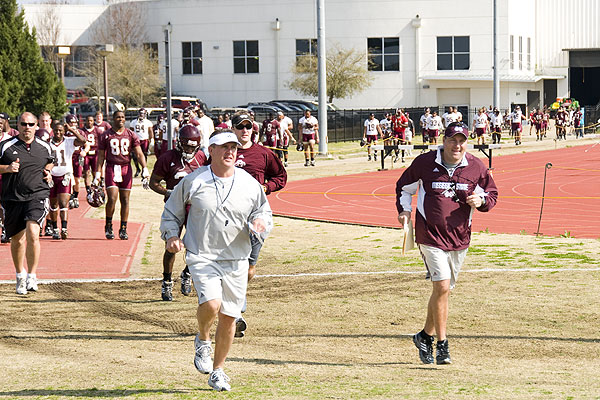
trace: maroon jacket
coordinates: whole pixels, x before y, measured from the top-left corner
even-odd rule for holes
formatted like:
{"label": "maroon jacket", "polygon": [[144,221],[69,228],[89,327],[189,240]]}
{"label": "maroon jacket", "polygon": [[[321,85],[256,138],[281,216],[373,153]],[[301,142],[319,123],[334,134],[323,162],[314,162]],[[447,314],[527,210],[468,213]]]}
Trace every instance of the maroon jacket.
{"label": "maroon jacket", "polygon": [[411,199],[418,189],[417,210],[415,220],[416,242],[446,251],[453,251],[468,248],[471,236],[471,221],[473,209],[465,202],[468,195],[480,193],[486,202],[477,210],[487,212],[495,206],[498,194],[496,186],[491,176],[482,161],[473,155],[466,153],[461,163],[456,169],[451,177],[442,163],[441,150],[420,154],[404,172],[396,184],[396,206],[399,213],[403,211],[412,211]]}
{"label": "maroon jacket", "polygon": [[207,160],[203,151],[199,149],[190,163],[184,161],[179,150],[173,149],[162,153],[156,162],[153,170],[152,175],[161,180],[165,179],[166,189],[171,190],[179,183],[181,179],[199,167],[207,164]]}
{"label": "maroon jacket", "polygon": [[254,144],[246,149],[238,148],[237,153],[237,158],[235,166],[243,169],[251,175],[262,185],[266,186],[266,194],[282,189],[285,185],[287,181],[287,173],[279,158],[276,156],[274,152],[260,145]]}

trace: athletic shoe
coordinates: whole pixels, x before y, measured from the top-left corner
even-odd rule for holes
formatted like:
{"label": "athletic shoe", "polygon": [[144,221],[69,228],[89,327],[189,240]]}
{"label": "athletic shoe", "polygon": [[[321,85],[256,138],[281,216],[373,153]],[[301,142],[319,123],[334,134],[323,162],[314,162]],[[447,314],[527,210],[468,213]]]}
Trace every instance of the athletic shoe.
{"label": "athletic shoe", "polygon": [[190,296],[192,289],[192,283],[191,274],[183,270],[180,276],[181,280],[181,293],[186,296]]}
{"label": "athletic shoe", "polygon": [[53,230],[52,239],[55,240],[60,240],[61,238],[58,228],[54,229]]}
{"label": "athletic shoe", "polygon": [[433,336],[427,339],[419,332],[413,336],[413,341],[415,345],[419,350],[419,356],[421,360],[424,364],[433,364],[434,360],[433,359]]}
{"label": "athletic shoe", "polygon": [[371,156],[368,156],[368,161],[371,161]]}
{"label": "athletic shoe", "polygon": [[114,239],[114,235],[112,225],[106,225],[105,228],[105,233],[106,239],[112,240]]}
{"label": "athletic shoe", "polygon": [[285,162],[284,163],[284,167],[288,167],[288,165],[287,161]]}
{"label": "athletic shoe", "polygon": [[53,233],[53,229],[48,222],[47,222],[45,226],[44,232],[44,236],[52,236],[54,232]]}
{"label": "athletic shoe", "polygon": [[171,281],[167,281],[163,280],[162,283],[162,300],[165,301],[172,301],[172,294],[173,282]]}
{"label": "athletic shoe", "polygon": [[135,178],[139,177],[141,171],[138,169],[137,169],[135,174],[134,177]]}
{"label": "athletic shoe", "polygon": [[221,368],[213,370],[208,380],[208,385],[212,387],[215,391],[231,391],[230,379],[224,372]]}
{"label": "athletic shoe", "polygon": [[0,229],[2,230],[0,241],[0,243],[4,244],[5,243],[9,243],[10,240],[9,239],[6,234],[6,232],[3,226],[0,225]]}
{"label": "athletic shoe", "polygon": [[309,166],[310,165],[308,160],[306,160],[304,166]]}
{"label": "athletic shoe", "polygon": [[245,335],[245,331],[247,328],[247,324],[244,318],[240,317],[235,320],[236,330],[234,336],[235,337],[244,337]]}
{"label": "athletic shoe", "polygon": [[26,282],[26,287],[27,291],[32,291],[37,292],[38,290],[38,286],[37,279],[34,277],[27,277]]}
{"label": "athletic shoe", "polygon": [[73,197],[73,208],[79,208],[79,200],[76,196],[74,199]]}
{"label": "athletic shoe", "polygon": [[447,339],[443,341],[438,341],[436,348],[436,361],[438,365],[452,364],[451,358],[449,352],[448,340]]}
{"label": "athletic shoe", "polygon": [[21,278],[17,277],[16,282],[16,293],[20,295],[24,295],[28,293],[27,291],[26,284],[26,279],[25,277]]}
{"label": "athletic shoe", "polygon": [[128,240],[128,235],[126,230],[127,229],[123,227],[119,229],[119,238],[122,240]]}
{"label": "athletic shoe", "polygon": [[377,154],[374,154],[374,161],[377,161]]}
{"label": "athletic shoe", "polygon": [[68,237],[68,233],[67,228],[62,228],[61,231],[61,235],[60,235],[62,240],[66,240]]}
{"label": "athletic shoe", "polygon": [[395,156],[393,161],[394,163],[398,162],[399,157],[397,156]]}
{"label": "athletic shoe", "polygon": [[195,349],[195,353],[194,364],[197,370],[202,373],[207,374],[212,372],[212,368],[213,362],[211,358],[212,349],[210,344],[202,344],[199,339],[197,334],[194,341]]}
{"label": "athletic shoe", "polygon": [[315,161],[313,160],[311,160],[310,163],[311,166],[315,166]]}

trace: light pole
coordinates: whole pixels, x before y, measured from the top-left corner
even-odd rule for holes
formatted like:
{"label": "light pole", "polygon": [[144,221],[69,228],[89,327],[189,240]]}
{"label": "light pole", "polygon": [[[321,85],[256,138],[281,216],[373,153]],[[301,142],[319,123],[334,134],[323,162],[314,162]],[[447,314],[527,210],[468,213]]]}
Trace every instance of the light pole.
{"label": "light pole", "polygon": [[97,53],[103,57],[103,64],[104,86],[104,104],[105,118],[108,119],[109,117],[109,109],[108,86],[107,61],[107,56],[114,52],[114,46],[111,44],[107,44],[103,45],[99,45],[96,47]]}
{"label": "light pole", "polygon": [[70,47],[68,46],[58,46],[58,49],[57,54],[60,59],[60,73],[61,81],[64,86],[64,61],[67,56],[70,55]]}
{"label": "light pole", "polygon": [[166,102],[167,124],[167,128],[168,148],[170,151],[173,147],[172,122],[171,85],[171,40],[172,26],[170,22],[165,25],[163,25],[163,29],[165,37],[165,67],[166,89]]}

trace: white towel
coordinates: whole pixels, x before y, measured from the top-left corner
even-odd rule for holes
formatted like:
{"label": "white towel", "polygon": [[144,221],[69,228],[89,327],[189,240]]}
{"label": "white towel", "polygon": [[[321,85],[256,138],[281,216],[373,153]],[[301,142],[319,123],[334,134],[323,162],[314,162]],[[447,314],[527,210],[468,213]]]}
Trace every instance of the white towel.
{"label": "white towel", "polygon": [[122,170],[121,165],[114,165],[114,170],[113,168],[114,173],[113,180],[115,182],[123,182],[122,174]]}

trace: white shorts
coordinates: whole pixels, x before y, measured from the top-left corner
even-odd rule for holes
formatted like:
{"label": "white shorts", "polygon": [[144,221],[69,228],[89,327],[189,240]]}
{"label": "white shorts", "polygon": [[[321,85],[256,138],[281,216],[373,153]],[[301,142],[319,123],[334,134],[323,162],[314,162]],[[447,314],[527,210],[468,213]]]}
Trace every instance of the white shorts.
{"label": "white shorts", "polygon": [[247,287],[248,275],[248,259],[240,260],[216,261],[207,259],[201,256],[186,251],[186,260],[198,297],[199,305],[211,300],[217,299],[221,300],[220,312],[233,318],[237,318],[241,317],[241,310],[244,305]]}
{"label": "white shorts", "polygon": [[432,281],[437,281],[450,280],[450,289],[453,289],[458,278],[459,273],[468,250],[466,249],[455,251],[446,251],[433,247],[421,244],[419,244],[419,249]]}

